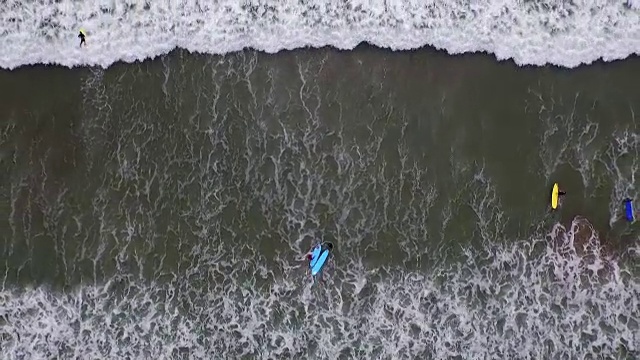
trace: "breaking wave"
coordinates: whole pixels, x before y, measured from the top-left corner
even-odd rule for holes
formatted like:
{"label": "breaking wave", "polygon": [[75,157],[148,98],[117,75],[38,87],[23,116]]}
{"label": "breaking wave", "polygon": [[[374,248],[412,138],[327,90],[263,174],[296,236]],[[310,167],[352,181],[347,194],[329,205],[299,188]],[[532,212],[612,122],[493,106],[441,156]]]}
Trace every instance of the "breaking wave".
{"label": "breaking wave", "polygon": [[[187,359],[216,358],[220,355],[268,359],[321,358],[333,359],[352,358],[442,359],[447,358],[554,358],[636,356],[640,354],[640,283],[627,272],[639,269],[620,268],[611,255],[601,251],[600,241],[586,219],[576,218],[568,230],[557,224],[547,238],[508,245],[492,245],[479,252],[466,250],[466,261],[438,267],[426,274],[389,267],[372,271],[353,261],[339,270],[319,288],[312,288],[299,280],[299,269],[292,267],[281,276],[242,261],[231,267],[232,255],[210,249],[184,274],[166,283],[121,275],[113,277],[104,285],[83,285],[64,293],[40,288],[21,291],[5,290],[0,295],[0,344],[10,359],[61,358],[180,358]],[[250,268],[273,280],[261,287],[241,276]],[[637,248],[629,254],[637,258]]]}
{"label": "breaking wave", "polygon": [[[514,1],[490,0],[475,1],[461,0],[396,1],[382,0],[355,0],[342,2],[313,0],[247,1],[226,0],[211,2],[188,0],[135,1],[9,0],[0,3],[0,67],[11,69],[22,65],[39,63],[69,66],[94,65],[106,67],[117,61],[131,62],[157,56],[178,48],[200,53],[223,54],[249,48],[270,52],[307,47],[332,46],[341,49],[351,49],[363,42],[394,50],[403,50],[431,46],[454,54],[470,52],[488,52],[500,59],[512,59],[519,65],[536,65],[551,64],[572,67],[602,59],[607,62],[640,53],[640,4],[638,0],[614,1],[597,0],[579,1],[544,0]],[[79,27],[88,32],[88,48],[79,49],[76,36]]]}

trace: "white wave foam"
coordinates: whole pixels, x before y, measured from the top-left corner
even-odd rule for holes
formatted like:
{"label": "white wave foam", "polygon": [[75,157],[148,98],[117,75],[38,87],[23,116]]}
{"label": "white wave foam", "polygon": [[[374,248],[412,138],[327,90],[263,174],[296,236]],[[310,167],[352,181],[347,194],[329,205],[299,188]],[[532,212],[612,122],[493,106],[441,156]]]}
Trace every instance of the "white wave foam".
{"label": "white wave foam", "polygon": [[[638,1],[616,2],[596,0],[566,2],[558,0],[522,1],[486,0],[479,1],[447,0],[413,1],[366,0],[341,2],[312,0],[308,1],[247,1],[223,0],[210,3],[191,0],[138,1],[128,0],[79,2],[70,0],[50,1],[7,0],[0,4],[0,67],[11,69],[22,65],[38,63],[54,63],[66,66],[95,65],[106,67],[119,60],[129,62],[151,58],[178,48],[196,52],[220,54],[252,48],[271,53],[286,49],[329,46],[350,50],[363,41],[394,50],[405,50],[430,45],[453,54],[468,52],[491,52],[499,59],[512,59],[518,64],[553,64],[569,67],[590,63],[600,58],[609,61],[640,53],[640,9]],[[88,32],[88,48],[79,49],[76,35],[80,27]]]}
{"label": "white wave foam", "polygon": [[[234,271],[226,271],[225,281],[215,281],[215,271],[193,271],[188,281],[163,284],[132,280],[131,276],[117,276],[102,286],[84,285],[69,293],[60,293],[41,288],[22,291],[0,290],[0,346],[9,359],[34,358],[187,358],[191,359],[247,356],[264,359],[319,358],[406,358],[439,359],[458,356],[469,358],[569,358],[574,354],[598,357],[639,355],[640,285],[634,275],[638,268],[619,267],[600,247],[599,241],[588,222],[578,218],[568,230],[556,225],[548,239],[507,245],[492,244],[484,251],[467,251],[466,261],[448,266],[442,266],[427,274],[388,268],[386,278],[374,275],[355,262],[336,269],[336,275],[318,288],[300,286],[299,275],[295,269],[261,289],[249,285]],[[207,268],[220,266],[208,263]]]}

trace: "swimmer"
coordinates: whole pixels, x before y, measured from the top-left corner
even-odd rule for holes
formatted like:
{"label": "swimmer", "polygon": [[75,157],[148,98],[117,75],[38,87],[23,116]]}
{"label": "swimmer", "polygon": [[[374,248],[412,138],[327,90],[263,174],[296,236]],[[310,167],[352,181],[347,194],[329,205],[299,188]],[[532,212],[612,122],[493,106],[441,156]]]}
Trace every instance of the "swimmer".
{"label": "swimmer", "polygon": [[86,43],[85,34],[82,32],[84,31],[80,31],[78,36],[80,39],[80,47],[82,47],[83,43],[86,47]]}

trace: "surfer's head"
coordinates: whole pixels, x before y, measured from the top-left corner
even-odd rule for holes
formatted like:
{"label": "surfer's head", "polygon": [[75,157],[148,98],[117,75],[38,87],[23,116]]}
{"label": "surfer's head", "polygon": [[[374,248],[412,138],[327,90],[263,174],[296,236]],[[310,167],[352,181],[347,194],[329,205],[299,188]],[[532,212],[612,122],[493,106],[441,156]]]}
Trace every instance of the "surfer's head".
{"label": "surfer's head", "polygon": [[327,248],[330,250],[334,249],[333,248],[333,244],[329,242],[327,244]]}

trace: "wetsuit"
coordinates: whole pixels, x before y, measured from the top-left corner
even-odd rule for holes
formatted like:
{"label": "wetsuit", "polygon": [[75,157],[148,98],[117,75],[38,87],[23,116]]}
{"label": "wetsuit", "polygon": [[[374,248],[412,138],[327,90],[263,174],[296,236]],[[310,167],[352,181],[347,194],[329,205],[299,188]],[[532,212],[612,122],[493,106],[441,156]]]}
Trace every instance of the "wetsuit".
{"label": "wetsuit", "polygon": [[80,46],[82,46],[84,44],[86,47],[86,43],[85,36],[81,31],[78,36],[80,39]]}

